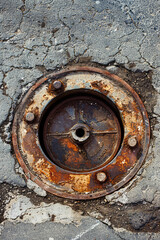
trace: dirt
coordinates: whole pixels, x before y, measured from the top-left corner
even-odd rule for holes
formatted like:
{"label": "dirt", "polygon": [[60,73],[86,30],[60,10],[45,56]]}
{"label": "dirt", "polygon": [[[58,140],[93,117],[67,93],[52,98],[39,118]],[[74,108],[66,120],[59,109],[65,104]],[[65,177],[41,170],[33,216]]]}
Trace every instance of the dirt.
{"label": "dirt", "polygon": [[[26,187],[25,188],[13,186],[5,183],[0,185],[1,198],[0,205],[0,222],[3,222],[5,220],[3,216],[6,203],[8,200],[12,199],[12,193],[13,196],[18,195],[23,195],[29,198],[33,204],[38,206],[41,202],[48,203],[46,204],[53,203],[60,203],[69,206],[76,211],[81,211],[83,216],[89,216],[93,217],[93,213],[95,214],[97,219],[105,223],[106,217],[113,226],[117,228],[124,228],[130,231],[135,232],[143,231],[144,232],[160,232],[160,208],[155,208],[150,204],[144,204],[140,202],[135,204],[125,204],[127,205],[117,204],[111,205],[107,203],[104,197],[99,199],[82,201],[69,200],[58,197],[48,193],[46,197],[42,197],[37,195]],[[54,221],[54,216],[52,216],[51,221]]]}

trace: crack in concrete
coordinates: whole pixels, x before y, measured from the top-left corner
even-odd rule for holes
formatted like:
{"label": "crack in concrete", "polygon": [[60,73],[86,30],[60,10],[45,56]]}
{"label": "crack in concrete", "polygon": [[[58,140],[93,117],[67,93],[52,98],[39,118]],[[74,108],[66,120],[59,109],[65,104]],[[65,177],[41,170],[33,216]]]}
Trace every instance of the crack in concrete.
{"label": "crack in concrete", "polygon": [[145,39],[146,39],[147,35],[144,35],[144,39],[143,37],[142,42],[140,45],[139,52],[141,56],[141,57],[152,69],[156,69],[156,67],[154,67],[150,64],[151,63],[147,61],[142,55],[141,49]]}

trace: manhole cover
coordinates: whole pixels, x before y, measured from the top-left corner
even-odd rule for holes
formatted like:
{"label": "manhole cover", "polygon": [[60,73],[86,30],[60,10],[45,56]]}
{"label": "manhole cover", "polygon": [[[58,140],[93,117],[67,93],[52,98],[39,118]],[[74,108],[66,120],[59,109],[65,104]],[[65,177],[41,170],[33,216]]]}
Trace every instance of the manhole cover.
{"label": "manhole cover", "polygon": [[97,98],[90,95],[88,90],[85,94],[82,90],[80,92],[76,92],[76,95],[65,99],[54,107],[52,109],[45,118],[44,123],[41,128],[43,132],[42,140],[45,147],[44,149],[49,158],[59,166],[65,169],[81,172],[94,169],[112,160],[120,146],[121,132],[119,121],[113,111],[108,107],[108,103],[105,103]]}
{"label": "manhole cover", "polygon": [[147,153],[150,135],[149,122],[146,111],[139,97],[128,84],[118,77],[104,70],[91,67],[75,66],[49,75],[45,78],[39,80],[28,92],[19,106],[14,119],[12,136],[14,149],[18,160],[24,170],[26,176],[46,190],[56,195],[69,198],[78,199],[90,199],[99,197],[111,193],[121,187],[133,177],[141,166]]}

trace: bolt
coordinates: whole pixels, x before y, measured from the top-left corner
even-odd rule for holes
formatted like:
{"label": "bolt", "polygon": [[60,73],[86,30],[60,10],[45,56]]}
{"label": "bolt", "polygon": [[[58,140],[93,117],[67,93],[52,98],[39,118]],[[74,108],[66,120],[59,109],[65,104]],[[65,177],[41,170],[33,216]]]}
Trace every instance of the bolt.
{"label": "bolt", "polygon": [[26,115],[26,117],[25,117],[27,122],[32,122],[34,119],[35,118],[34,113],[30,112],[29,111]]}
{"label": "bolt", "polygon": [[59,80],[53,82],[53,87],[57,90],[59,90],[62,86],[62,85],[61,81],[57,81]]}
{"label": "bolt", "polygon": [[106,174],[103,172],[99,172],[99,174],[98,172],[96,176],[98,181],[101,182],[105,182],[107,178]]}
{"label": "bolt", "polygon": [[128,140],[128,145],[131,147],[135,147],[137,144],[137,139],[134,135],[132,138],[131,136]]}

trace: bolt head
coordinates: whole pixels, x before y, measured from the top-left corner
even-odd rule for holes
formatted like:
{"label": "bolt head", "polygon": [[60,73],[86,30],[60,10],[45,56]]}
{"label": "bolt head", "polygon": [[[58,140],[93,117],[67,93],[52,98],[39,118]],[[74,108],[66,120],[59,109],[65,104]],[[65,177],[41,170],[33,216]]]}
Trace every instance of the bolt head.
{"label": "bolt head", "polygon": [[99,174],[98,172],[96,176],[98,181],[101,182],[105,182],[107,178],[106,174],[103,172],[99,172]]}
{"label": "bolt head", "polygon": [[135,147],[137,144],[137,139],[134,135],[132,138],[131,136],[128,140],[128,145],[131,147]]}
{"label": "bolt head", "polygon": [[29,111],[26,115],[26,117],[25,117],[27,122],[32,122],[34,119],[35,118],[34,113],[30,112]]}
{"label": "bolt head", "polygon": [[61,88],[62,86],[62,85],[61,81],[56,80],[56,81],[53,82],[53,87],[57,90]]}

